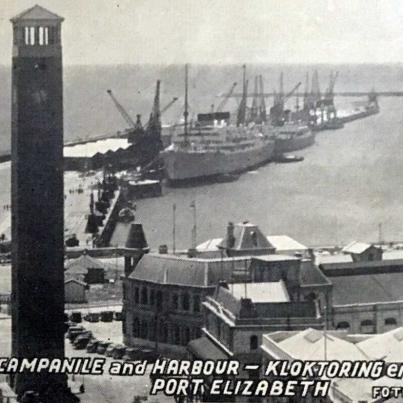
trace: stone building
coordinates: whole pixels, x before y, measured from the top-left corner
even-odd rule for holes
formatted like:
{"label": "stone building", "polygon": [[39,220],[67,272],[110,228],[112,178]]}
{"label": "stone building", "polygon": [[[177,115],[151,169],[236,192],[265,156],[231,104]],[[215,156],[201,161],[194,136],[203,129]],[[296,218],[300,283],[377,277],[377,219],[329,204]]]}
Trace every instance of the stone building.
{"label": "stone building", "polygon": [[140,345],[155,348],[166,354],[179,356],[186,354],[186,345],[190,340],[200,337],[203,324],[202,303],[206,297],[214,292],[217,283],[222,280],[230,280],[233,274],[240,278],[249,265],[250,257],[225,258],[221,259],[203,259],[163,254],[154,254],[150,253],[143,256],[131,274],[124,279],[123,292],[123,309],[124,313],[123,326],[124,342],[128,345]]}
{"label": "stone building", "polygon": [[[348,254],[337,254],[317,257],[317,264],[319,268],[332,284],[332,304],[329,327],[337,329],[344,329],[354,333],[381,333],[403,325],[403,296],[401,291],[403,287],[403,261],[401,252],[395,251],[376,252],[377,248],[359,248],[363,251],[360,258],[354,258]],[[351,251],[351,247],[342,249]]]}

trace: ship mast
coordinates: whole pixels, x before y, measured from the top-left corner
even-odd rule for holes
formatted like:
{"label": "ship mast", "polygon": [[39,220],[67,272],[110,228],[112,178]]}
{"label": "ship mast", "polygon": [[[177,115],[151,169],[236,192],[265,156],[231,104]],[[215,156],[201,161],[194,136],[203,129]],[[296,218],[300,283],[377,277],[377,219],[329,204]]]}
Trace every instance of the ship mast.
{"label": "ship mast", "polygon": [[237,126],[239,126],[245,123],[246,113],[247,92],[247,87],[248,85],[246,81],[246,65],[242,65],[243,71],[243,92],[241,101],[239,106],[237,120]]}
{"label": "ship mast", "polygon": [[186,64],[185,67],[185,92],[184,121],[184,141],[185,145],[188,145],[188,113],[189,115],[188,108],[188,64]]}

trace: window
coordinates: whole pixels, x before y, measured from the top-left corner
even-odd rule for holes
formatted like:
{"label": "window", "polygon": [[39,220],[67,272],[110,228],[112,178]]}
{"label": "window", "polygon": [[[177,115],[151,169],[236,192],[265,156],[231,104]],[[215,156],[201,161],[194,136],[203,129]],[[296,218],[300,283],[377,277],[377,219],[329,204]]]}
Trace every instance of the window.
{"label": "window", "polygon": [[144,319],[141,323],[140,333],[140,337],[144,339],[147,339],[148,337],[148,322],[145,320]]}
{"label": "window", "polygon": [[138,318],[134,317],[136,318],[133,318],[132,327],[132,333],[133,337],[138,337],[139,335],[139,328],[140,324]]}
{"label": "window", "polygon": [[141,302],[143,305],[147,305],[148,303],[148,291],[147,287],[142,287],[141,298]]}
{"label": "window", "polygon": [[137,305],[139,302],[139,288],[137,287],[135,287],[134,292],[134,301]]}
{"label": "window", "polygon": [[180,343],[180,330],[179,326],[174,324],[173,327],[173,340],[174,344],[179,345]]}
{"label": "window", "polygon": [[158,309],[161,309],[162,307],[163,300],[163,296],[162,291],[158,290],[160,291],[157,291],[156,296],[156,305]]}
{"label": "window", "polygon": [[172,309],[177,310],[179,306],[178,307],[179,303],[178,304],[179,299],[178,294],[173,294],[172,297]]}
{"label": "window", "polygon": [[199,295],[195,295],[193,299],[193,308],[194,312],[200,312],[200,297]]}
{"label": "window", "polygon": [[188,293],[184,293],[182,299],[182,306],[183,310],[188,311],[190,307],[189,295]]}
{"label": "window", "polygon": [[152,290],[150,290],[149,300],[149,304],[152,305],[154,305],[155,299],[155,292],[152,288]]}
{"label": "window", "polygon": [[371,320],[363,320],[361,323],[360,329],[361,333],[375,333],[375,326],[373,321]]}
{"label": "window", "polygon": [[161,320],[160,320],[158,324],[158,329],[159,341],[162,342],[167,342],[168,337],[168,333],[166,324]]}
{"label": "window", "polygon": [[250,338],[250,349],[251,351],[259,349],[258,348],[258,336],[254,335],[253,334]]}
{"label": "window", "polygon": [[190,329],[187,327],[185,327],[184,330],[183,335],[184,333],[183,344],[186,345],[189,343],[189,342],[191,338],[190,333]]}
{"label": "window", "polygon": [[349,330],[350,328],[350,326],[349,322],[345,321],[341,321],[343,322],[339,322],[336,327],[337,330]]}
{"label": "window", "polygon": [[384,322],[385,326],[397,326],[397,320],[394,318],[386,318]]}

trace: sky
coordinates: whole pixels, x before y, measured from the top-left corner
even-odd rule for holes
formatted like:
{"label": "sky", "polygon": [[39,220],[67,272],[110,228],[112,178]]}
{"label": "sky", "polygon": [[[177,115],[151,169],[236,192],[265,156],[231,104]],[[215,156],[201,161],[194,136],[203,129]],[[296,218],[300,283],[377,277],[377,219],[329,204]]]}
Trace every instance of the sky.
{"label": "sky", "polygon": [[[151,63],[156,64],[187,63],[215,64],[234,63],[390,63],[403,62],[403,0],[40,0],[40,5],[64,17],[63,30],[63,48],[65,64],[124,64]],[[0,0],[0,64],[9,64],[11,57],[11,25],[8,19],[34,4],[32,0]]]}

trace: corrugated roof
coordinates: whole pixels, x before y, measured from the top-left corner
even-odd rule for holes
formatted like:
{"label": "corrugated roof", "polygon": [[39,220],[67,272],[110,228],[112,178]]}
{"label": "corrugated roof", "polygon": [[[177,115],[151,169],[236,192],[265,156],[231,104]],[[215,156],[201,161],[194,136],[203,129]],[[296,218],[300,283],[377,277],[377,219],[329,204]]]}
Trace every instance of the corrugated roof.
{"label": "corrugated roof", "polygon": [[371,247],[372,245],[367,243],[354,241],[349,244],[345,246],[342,250],[343,252],[347,253],[360,254],[362,253]]}
{"label": "corrugated roof", "polygon": [[[310,328],[277,343],[282,348],[289,354],[296,359],[305,360],[324,360],[325,343],[323,331]],[[333,333],[331,335],[326,333],[326,356],[327,360],[339,360],[343,359],[348,360],[367,360],[368,358],[355,344],[338,337]]]}
{"label": "corrugated roof", "polygon": [[281,280],[276,282],[253,283],[235,284],[231,284],[230,288],[234,297],[238,299],[245,298],[249,298],[255,303],[266,303],[289,302],[290,300],[286,287],[283,281]]}
{"label": "corrugated roof", "polygon": [[403,300],[403,273],[382,273],[380,274],[368,274],[330,277],[330,280],[333,285],[333,305],[344,305],[364,303],[387,302]]}
{"label": "corrugated roof", "polygon": [[58,15],[38,5],[34,5],[34,6],[20,13],[16,16],[11,19],[12,22],[23,21],[28,20],[26,21],[39,20],[48,20],[63,21],[64,19]]}
{"label": "corrugated roof", "polygon": [[385,333],[376,335],[358,343],[358,347],[369,357],[374,360],[383,359],[388,356],[388,360],[395,362],[400,362],[399,358],[403,358],[403,326]]}
{"label": "corrugated roof", "polygon": [[130,147],[130,144],[127,139],[119,138],[110,138],[106,139],[100,140],[93,142],[89,142],[81,144],[77,144],[72,146],[64,146],[64,157],[71,158],[91,158],[97,154],[105,154],[108,152],[114,152],[120,149],[124,150]]}

